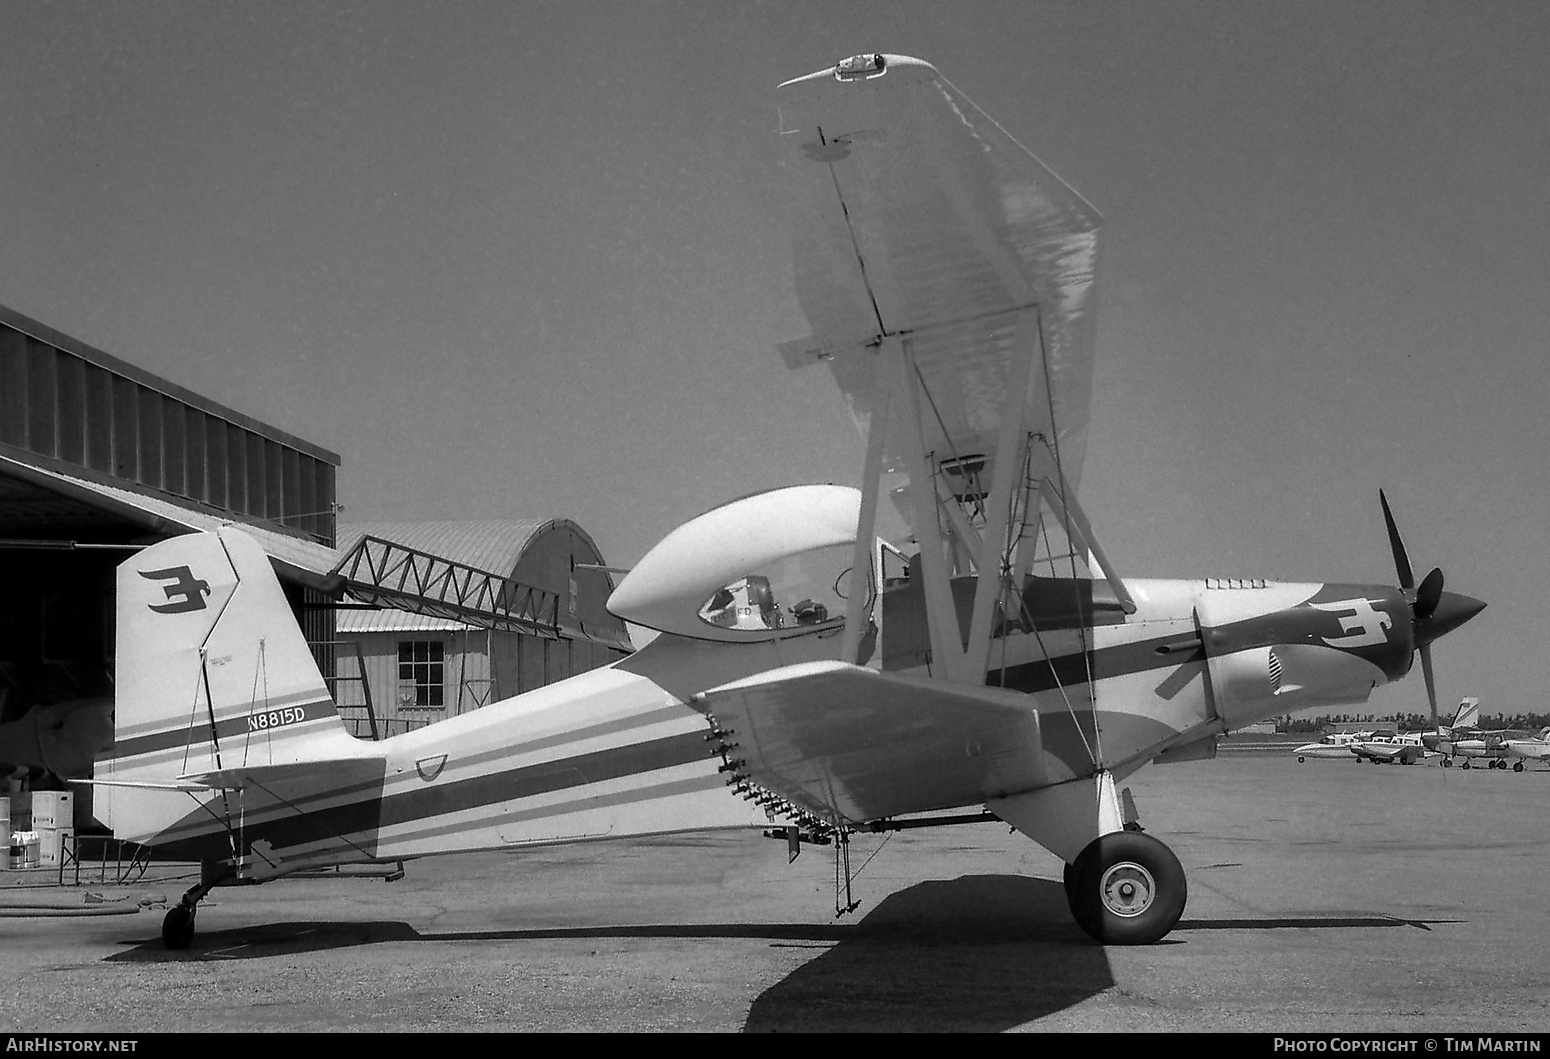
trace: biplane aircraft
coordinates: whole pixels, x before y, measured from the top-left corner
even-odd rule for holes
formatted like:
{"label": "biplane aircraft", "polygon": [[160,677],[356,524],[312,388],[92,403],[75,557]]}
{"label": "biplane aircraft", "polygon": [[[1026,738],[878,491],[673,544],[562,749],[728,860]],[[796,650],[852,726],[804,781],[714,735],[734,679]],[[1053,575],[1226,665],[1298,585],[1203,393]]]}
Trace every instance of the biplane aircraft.
{"label": "biplane aircraft", "polygon": [[[1484,606],[1443,589],[1438,570],[1416,586],[1387,508],[1400,585],[1124,578],[1107,558],[1077,498],[1090,411],[1099,214],[924,61],[869,53],[781,86],[781,135],[794,214],[797,291],[814,336],[782,348],[790,365],[828,364],[866,437],[862,487],[793,486],[738,499],[693,518],[649,551],[611,593],[609,610],[661,634],[630,658],[379,743],[347,736],[262,550],[237,528],[165,541],[129,560],[119,571],[116,744],[97,769],[98,803],[117,835],[204,863],[202,878],[166,916],[162,936],[172,948],[190,944],[197,904],[215,884],[256,881],[313,866],[410,858],[427,854],[718,828],[757,829],[842,850],[853,832],[996,818],[1059,855],[1074,920],[1100,943],[1152,943],[1171,931],[1185,907],[1188,882],[1176,856],[1140,828],[1123,780],[1145,764],[1210,756],[1221,732],[1277,713],[1366,700],[1375,686],[1405,675],[1419,649],[1431,686],[1429,645]],[[914,536],[904,562],[875,539],[879,507],[896,503]]]}

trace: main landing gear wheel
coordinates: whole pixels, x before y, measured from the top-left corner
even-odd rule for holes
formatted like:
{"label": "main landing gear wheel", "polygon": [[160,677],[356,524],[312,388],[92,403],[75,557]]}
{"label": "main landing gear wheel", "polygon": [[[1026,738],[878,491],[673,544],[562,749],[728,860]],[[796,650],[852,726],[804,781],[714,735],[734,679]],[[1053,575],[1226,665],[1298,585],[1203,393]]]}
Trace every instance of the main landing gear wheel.
{"label": "main landing gear wheel", "polygon": [[1064,881],[1072,916],[1083,930],[1102,944],[1152,944],[1167,935],[1180,919],[1187,899],[1187,883],[1181,864],[1169,848],[1158,840],[1141,833],[1121,831],[1103,835],[1089,844],[1065,871]]}
{"label": "main landing gear wheel", "polygon": [[170,950],[182,950],[189,946],[195,930],[195,907],[180,903],[170,909],[164,919],[162,927],[162,935],[165,947]]}
{"label": "main landing gear wheel", "polygon": [[1525,767],[1524,762],[1518,761],[1513,763],[1512,767],[1514,772],[1523,772]]}

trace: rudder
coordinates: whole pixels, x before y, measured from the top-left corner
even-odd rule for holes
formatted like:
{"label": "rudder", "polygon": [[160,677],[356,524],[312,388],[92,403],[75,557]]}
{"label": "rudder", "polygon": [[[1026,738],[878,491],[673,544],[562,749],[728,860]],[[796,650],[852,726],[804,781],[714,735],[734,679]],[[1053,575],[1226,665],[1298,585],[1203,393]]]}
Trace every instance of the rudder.
{"label": "rudder", "polygon": [[219,770],[319,760],[359,750],[359,743],[345,732],[327,688],[264,551],[251,536],[227,525],[216,531],[177,537],[145,549],[119,567],[117,582],[114,748],[109,756],[97,762],[99,814],[119,837],[143,841],[192,809],[187,792],[119,787],[113,783],[168,784],[185,777]]}

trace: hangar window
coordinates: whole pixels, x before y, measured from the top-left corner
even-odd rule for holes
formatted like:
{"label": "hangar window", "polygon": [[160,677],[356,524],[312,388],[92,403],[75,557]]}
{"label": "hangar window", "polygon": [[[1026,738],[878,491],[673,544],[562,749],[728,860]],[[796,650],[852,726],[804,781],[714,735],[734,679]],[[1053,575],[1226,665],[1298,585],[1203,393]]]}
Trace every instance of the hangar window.
{"label": "hangar window", "polygon": [[431,709],[444,707],[444,644],[439,641],[400,641],[398,645],[398,698],[400,708],[424,708]]}

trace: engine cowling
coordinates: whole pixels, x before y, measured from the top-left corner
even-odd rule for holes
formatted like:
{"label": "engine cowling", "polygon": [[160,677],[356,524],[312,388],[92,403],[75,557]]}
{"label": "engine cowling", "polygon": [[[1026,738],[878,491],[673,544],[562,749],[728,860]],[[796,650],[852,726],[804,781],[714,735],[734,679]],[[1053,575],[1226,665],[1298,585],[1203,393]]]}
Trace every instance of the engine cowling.
{"label": "engine cowling", "polygon": [[1197,598],[1195,611],[1207,659],[1212,708],[1229,729],[1272,716],[1308,708],[1366,702],[1374,687],[1407,673],[1413,649],[1409,605],[1400,591],[1383,586],[1243,582],[1231,583],[1210,582]]}

